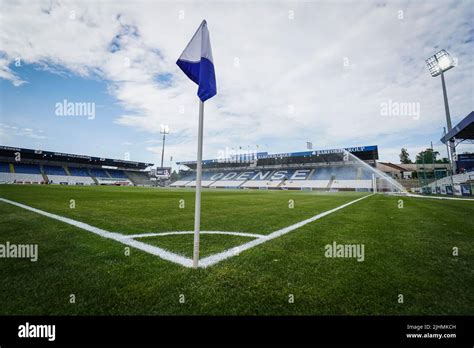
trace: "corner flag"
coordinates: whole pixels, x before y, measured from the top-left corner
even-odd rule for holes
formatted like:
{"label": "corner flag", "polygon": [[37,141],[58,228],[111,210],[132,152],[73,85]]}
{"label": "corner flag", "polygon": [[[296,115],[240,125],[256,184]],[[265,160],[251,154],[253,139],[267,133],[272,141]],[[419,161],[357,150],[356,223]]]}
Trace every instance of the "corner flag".
{"label": "corner flag", "polygon": [[197,269],[199,261],[199,245],[200,223],[201,201],[202,154],[203,136],[203,128],[204,102],[214,96],[217,92],[214,65],[211,48],[209,34],[206,21],[203,20],[193,37],[184,50],[176,63],[187,76],[199,86],[197,94],[200,100],[199,105],[198,149],[197,154],[196,181],[195,215],[194,226],[194,239],[193,262],[193,267]]}
{"label": "corner flag", "polygon": [[214,66],[210,41],[209,32],[207,27],[207,23],[204,19],[196,32],[182,53],[177,62],[177,64],[186,75],[199,86],[197,95],[203,103],[204,102],[214,96],[217,92]]}

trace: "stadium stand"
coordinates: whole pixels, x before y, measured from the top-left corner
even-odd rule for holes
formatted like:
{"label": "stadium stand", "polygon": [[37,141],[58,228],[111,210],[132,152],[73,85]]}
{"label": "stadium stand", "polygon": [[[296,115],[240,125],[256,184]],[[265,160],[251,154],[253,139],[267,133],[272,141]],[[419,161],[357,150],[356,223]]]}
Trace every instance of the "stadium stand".
{"label": "stadium stand", "polygon": [[87,169],[86,168],[68,167],[69,169],[70,174],[74,176],[84,177],[88,177],[90,176]]}
{"label": "stadium stand", "polygon": [[109,174],[111,178],[126,179],[128,179],[127,175],[122,170],[108,169],[107,171]]}
{"label": "stadium stand", "polygon": [[90,173],[92,177],[96,180],[99,185],[132,185],[132,182],[128,178],[123,171],[110,169],[101,169],[95,168],[97,169],[90,169]]}
{"label": "stadium stand", "polygon": [[55,184],[80,185],[92,185],[96,182],[88,175],[87,169],[83,168],[69,167],[47,166],[43,166],[43,170],[47,177],[50,183]]}
{"label": "stadium stand", "polygon": [[57,166],[47,165],[43,165],[43,170],[44,174],[49,175],[55,176],[56,175],[61,176],[65,176],[67,175],[63,167]]}
{"label": "stadium stand", "polygon": [[72,177],[68,176],[64,168],[59,166],[45,165],[42,166],[43,170],[43,174],[48,178],[48,182],[51,184],[73,184],[72,181]]}
{"label": "stadium stand", "polygon": [[474,170],[460,174],[445,177],[432,182],[421,189],[423,192],[429,194],[449,194],[467,196],[471,196],[474,192]]}
{"label": "stadium stand", "polygon": [[0,183],[14,183],[35,184],[40,184],[44,182],[44,178],[40,175],[35,174],[13,173],[0,173]]}
{"label": "stadium stand", "polygon": [[110,178],[110,177],[105,170],[96,168],[98,169],[90,169],[90,175],[97,178]]}
{"label": "stadium stand", "polygon": [[19,148],[0,146],[0,183],[24,183],[78,185],[152,185],[148,173],[143,170],[152,165],[152,163],[146,163],[111,159],[88,156]]}
{"label": "stadium stand", "polygon": [[15,173],[34,174],[41,174],[41,171],[39,165],[25,164],[18,163],[14,163],[13,165],[14,167],[14,171]]}
{"label": "stadium stand", "polygon": [[[348,190],[356,190],[371,191],[373,184],[371,167],[375,167],[378,156],[377,146],[365,146],[345,149],[367,164],[363,165],[345,160],[342,149],[277,154],[257,153],[252,156],[246,155],[245,160],[240,162],[240,158],[234,158],[229,161],[207,160],[203,161],[202,187],[215,188],[269,189],[283,189]],[[185,171],[180,172],[180,179],[172,183],[171,187],[195,187],[196,183],[195,172],[196,162],[177,162],[189,168]]]}
{"label": "stadium stand", "polygon": [[10,168],[9,163],[1,162],[0,163],[0,172],[5,173],[6,173],[10,172]]}
{"label": "stadium stand", "polygon": [[[425,182],[421,188],[412,188],[412,192],[421,192],[425,194],[455,195],[462,196],[472,196],[474,193],[474,153],[463,153],[456,155],[457,159],[455,162],[455,171],[450,176],[447,169],[439,178],[435,167],[433,169],[434,177],[428,176],[427,180],[420,180]],[[472,111],[439,140],[446,144],[451,143],[454,145],[463,142],[473,143],[474,139],[474,111]],[[438,173],[442,172],[438,168]]]}
{"label": "stadium stand", "polygon": [[129,170],[124,172],[126,173],[126,174],[129,179],[137,186],[152,186],[153,184],[154,183],[150,180],[150,176],[147,173],[138,171],[133,171]]}
{"label": "stadium stand", "polygon": [[23,164],[19,163],[7,162],[2,162],[0,174],[0,183],[20,183],[39,184],[44,182],[44,178],[41,173],[39,165]]}
{"label": "stadium stand", "polygon": [[176,187],[184,187],[193,180],[195,184],[195,173],[191,171],[182,171],[180,175],[180,179],[170,184],[172,185],[169,186]]}

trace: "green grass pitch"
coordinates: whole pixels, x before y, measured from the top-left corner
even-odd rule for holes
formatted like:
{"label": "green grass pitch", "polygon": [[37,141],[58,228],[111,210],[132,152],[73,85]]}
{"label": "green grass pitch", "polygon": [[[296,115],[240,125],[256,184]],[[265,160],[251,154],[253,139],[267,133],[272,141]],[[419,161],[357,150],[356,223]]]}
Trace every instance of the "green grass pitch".
{"label": "green grass pitch", "polygon": [[[164,315],[433,315],[474,313],[474,202],[373,195],[280,237],[257,246],[205,269],[190,269],[133,248],[128,256],[123,244],[0,201],[0,243],[38,244],[39,258],[37,262],[24,259],[0,258],[0,314],[125,315],[129,314]],[[111,187],[81,187],[0,185],[0,197],[83,222],[113,232],[128,234],[193,230],[194,190]],[[202,230],[227,231],[267,234],[341,205],[364,195],[360,193],[321,193],[296,191],[204,190],[202,201]],[[193,235],[172,235],[142,238],[138,240],[188,257],[192,255]],[[202,234],[200,251],[204,257],[246,243],[253,238],[241,236]],[[325,258],[325,246],[334,241],[340,244],[364,244],[366,260],[359,262],[353,258]],[[453,256],[453,247],[458,247],[459,255]],[[71,294],[75,295],[75,303],[70,302]],[[399,303],[399,294],[403,294],[403,303]]]}

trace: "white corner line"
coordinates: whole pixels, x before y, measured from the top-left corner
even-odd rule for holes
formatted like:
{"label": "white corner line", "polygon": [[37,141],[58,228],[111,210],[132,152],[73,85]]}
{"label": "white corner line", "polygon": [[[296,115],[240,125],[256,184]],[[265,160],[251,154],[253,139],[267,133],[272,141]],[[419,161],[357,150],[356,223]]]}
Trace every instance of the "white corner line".
{"label": "white corner line", "polygon": [[[36,213],[68,224],[93,233],[105,238],[114,240],[159,257],[165,260],[170,261],[188,268],[193,268],[193,263],[192,259],[177,254],[133,239],[134,238],[180,234],[191,234],[195,232],[191,231],[181,231],[127,235],[111,232],[65,217],[47,212],[13,201],[0,197],[0,201],[31,211]],[[254,240],[199,260],[199,268],[206,268],[216,264],[226,259],[237,255],[241,252],[249,249],[290,232],[303,226],[373,195],[369,194],[317,215],[266,235],[237,232],[211,231],[203,231],[204,234],[226,234],[252,237],[257,239]]]}
{"label": "white corner line", "polygon": [[470,198],[465,198],[449,197],[431,196],[425,196],[416,194],[412,194],[411,193],[407,194],[408,197],[419,198],[432,199],[451,200],[466,201],[470,201],[474,202],[474,199]]}
{"label": "white corner line", "polygon": [[229,249],[224,251],[207,257],[199,260],[199,267],[205,268],[213,265],[226,259],[231,257],[236,256],[241,252],[249,249],[273,239],[281,236],[312,222],[337,211],[343,209],[348,206],[358,202],[375,194],[370,194],[354,200],[332,209],[316,215],[312,217],[282,229],[276,231],[266,236],[235,247]]}
{"label": "white corner line", "polygon": [[173,253],[155,246],[154,246],[131,239],[121,234],[107,231],[87,224],[82,222],[47,212],[13,201],[6,199],[0,197],[0,201],[28,210],[33,212],[65,223],[93,233],[105,238],[114,240],[126,245],[130,246],[161,258],[181,265],[187,267],[192,267],[192,259]]}
{"label": "white corner line", "polygon": [[[133,239],[138,238],[142,238],[159,236],[180,235],[194,234],[194,231],[169,231],[171,232],[148,233],[129,235],[124,235],[123,234],[124,238],[129,238]],[[267,235],[259,234],[241,232],[221,231],[200,231],[200,234],[229,235],[241,236],[245,237],[258,238],[265,238]]]}

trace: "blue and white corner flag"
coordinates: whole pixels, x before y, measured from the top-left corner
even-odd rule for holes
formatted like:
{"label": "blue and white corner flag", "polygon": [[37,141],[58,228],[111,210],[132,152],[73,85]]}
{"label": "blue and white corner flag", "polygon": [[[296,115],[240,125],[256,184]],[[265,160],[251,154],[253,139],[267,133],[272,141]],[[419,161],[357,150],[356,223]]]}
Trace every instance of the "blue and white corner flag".
{"label": "blue and white corner flag", "polygon": [[177,64],[186,75],[199,86],[197,94],[200,100],[199,105],[198,147],[197,151],[196,180],[196,190],[195,211],[194,228],[193,267],[197,268],[199,264],[200,225],[201,207],[202,155],[203,139],[204,102],[214,96],[217,92],[214,65],[211,48],[209,34],[206,21],[203,20],[193,37],[186,47],[177,61]]}
{"label": "blue and white corner flag", "polygon": [[215,73],[209,34],[206,21],[203,20],[198,29],[180,56],[176,63],[187,76],[199,86],[197,94],[201,101],[203,102],[217,94]]}

